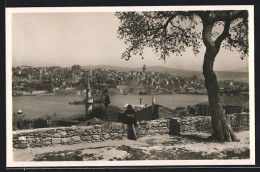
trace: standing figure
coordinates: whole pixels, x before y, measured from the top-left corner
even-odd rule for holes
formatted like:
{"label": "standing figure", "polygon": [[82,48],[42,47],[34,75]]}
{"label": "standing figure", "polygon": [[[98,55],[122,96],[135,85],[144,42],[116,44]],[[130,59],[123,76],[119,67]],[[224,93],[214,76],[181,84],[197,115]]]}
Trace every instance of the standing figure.
{"label": "standing figure", "polygon": [[101,109],[101,104],[104,103],[105,109],[105,115],[104,120],[107,120],[109,114],[107,113],[109,113],[108,106],[110,103],[110,98],[108,94],[108,92],[109,91],[105,90],[102,95],[101,98],[100,107]]}
{"label": "standing figure", "polygon": [[110,98],[106,89],[103,94],[104,96],[104,104],[107,108],[110,103]]}
{"label": "standing figure", "polygon": [[134,109],[133,109],[131,105],[128,105],[127,108],[126,112],[125,110],[125,115],[127,119],[127,139],[134,140],[136,140],[137,137],[136,136],[135,126],[137,126],[136,118],[136,114]]}

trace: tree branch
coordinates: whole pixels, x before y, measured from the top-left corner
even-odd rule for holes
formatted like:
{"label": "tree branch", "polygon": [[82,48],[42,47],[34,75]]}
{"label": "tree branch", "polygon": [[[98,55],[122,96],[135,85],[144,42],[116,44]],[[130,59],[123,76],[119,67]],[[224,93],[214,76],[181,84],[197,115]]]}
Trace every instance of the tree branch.
{"label": "tree branch", "polygon": [[160,27],[155,29],[156,33],[157,32],[162,29],[166,30],[169,24],[169,23],[174,27],[178,28],[177,26],[173,25],[171,21],[177,16],[179,15],[186,16],[190,16],[196,14],[195,10],[194,12],[192,11],[188,11],[186,12],[176,12],[176,13],[171,15],[167,20],[165,24],[164,24]]}
{"label": "tree branch", "polygon": [[229,33],[230,23],[231,25],[231,20],[227,20],[225,23],[224,29],[220,36],[216,39],[215,44],[218,49],[219,49],[222,42],[226,37],[230,35]]}
{"label": "tree branch", "polygon": [[210,19],[215,22],[218,21],[225,21],[229,20],[231,21],[238,18],[248,18],[248,12],[245,10],[241,10],[243,11],[224,11],[214,12],[210,13]]}

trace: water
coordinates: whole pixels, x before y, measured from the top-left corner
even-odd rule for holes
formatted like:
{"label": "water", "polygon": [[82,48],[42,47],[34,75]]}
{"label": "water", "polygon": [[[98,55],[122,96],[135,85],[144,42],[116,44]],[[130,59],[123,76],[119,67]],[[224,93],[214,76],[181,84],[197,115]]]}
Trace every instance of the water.
{"label": "water", "polygon": [[[81,114],[85,114],[85,105],[69,105],[68,102],[73,101],[78,101],[83,99],[83,97],[79,95],[59,95],[57,96],[25,96],[13,97],[13,112],[17,112],[20,107],[28,118],[35,118],[39,117],[43,115],[51,115],[55,113],[58,116],[64,117],[69,116]],[[194,105],[203,101],[207,101],[207,96],[203,95],[174,94],[172,95],[155,95],[156,103],[164,106],[173,109],[179,106],[183,106]],[[121,108],[124,105],[128,103],[133,104],[140,104],[140,98],[142,98],[142,104],[146,104],[150,105],[152,102],[152,95],[140,95],[133,94],[129,95],[110,95],[111,105],[116,106]]]}

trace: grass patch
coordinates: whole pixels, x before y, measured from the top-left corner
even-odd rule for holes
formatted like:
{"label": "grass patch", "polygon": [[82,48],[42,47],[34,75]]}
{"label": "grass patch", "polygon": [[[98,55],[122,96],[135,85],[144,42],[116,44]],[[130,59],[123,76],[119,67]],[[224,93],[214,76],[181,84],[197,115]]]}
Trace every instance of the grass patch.
{"label": "grass patch", "polygon": [[216,159],[245,159],[249,158],[249,149],[241,150],[226,150],[222,152],[216,152],[208,154],[207,152],[191,152],[184,149],[164,149],[160,150],[152,149],[145,153],[142,149],[138,148],[133,148],[124,145],[117,148],[128,152],[130,154],[124,159],[127,160],[195,160]]}
{"label": "grass patch", "polygon": [[35,156],[33,160],[36,161],[82,161],[83,159],[82,154],[81,156],[81,151],[79,150],[75,150],[77,151],[69,151],[53,152],[43,154],[39,154]]}

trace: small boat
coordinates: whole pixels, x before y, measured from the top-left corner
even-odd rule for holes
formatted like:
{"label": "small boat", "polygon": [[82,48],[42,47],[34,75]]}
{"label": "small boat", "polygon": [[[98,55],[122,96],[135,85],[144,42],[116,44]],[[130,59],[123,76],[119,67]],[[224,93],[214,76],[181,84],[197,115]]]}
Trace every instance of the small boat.
{"label": "small boat", "polygon": [[76,101],[72,102],[69,102],[70,105],[76,105],[85,104],[84,101]]}
{"label": "small boat", "polygon": [[139,92],[139,95],[151,95],[151,93],[145,92]]}
{"label": "small boat", "polygon": [[124,90],[122,94],[123,95],[127,95],[127,92]]}
{"label": "small boat", "polygon": [[[77,101],[69,102],[70,105],[78,105],[85,104],[85,99],[82,101]],[[89,99],[89,103],[102,103],[102,100],[98,99],[99,100],[95,100],[91,99],[90,101]]]}

